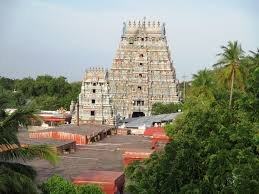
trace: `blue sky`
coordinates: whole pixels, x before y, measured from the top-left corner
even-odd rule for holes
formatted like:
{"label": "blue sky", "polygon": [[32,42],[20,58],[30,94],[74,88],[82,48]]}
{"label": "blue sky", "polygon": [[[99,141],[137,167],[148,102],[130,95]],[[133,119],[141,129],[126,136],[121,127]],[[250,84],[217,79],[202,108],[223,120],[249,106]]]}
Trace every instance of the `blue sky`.
{"label": "blue sky", "polygon": [[102,66],[106,68],[110,68],[118,46],[122,30],[122,22],[130,20],[142,20],[144,16],[149,20],[159,20],[166,23],[167,37],[178,79],[182,79],[183,74],[190,76],[205,67],[210,68],[217,60],[216,54],[220,52],[220,45],[226,45],[228,40],[238,40],[242,45],[245,51],[254,50],[259,47],[259,0],[219,0],[215,1],[201,0],[158,0],[76,0],[72,1],[58,0],[0,0],[0,76],[6,76],[12,78],[34,77],[45,74],[56,76],[63,75],[70,81],[82,80],[85,69],[91,66]]}

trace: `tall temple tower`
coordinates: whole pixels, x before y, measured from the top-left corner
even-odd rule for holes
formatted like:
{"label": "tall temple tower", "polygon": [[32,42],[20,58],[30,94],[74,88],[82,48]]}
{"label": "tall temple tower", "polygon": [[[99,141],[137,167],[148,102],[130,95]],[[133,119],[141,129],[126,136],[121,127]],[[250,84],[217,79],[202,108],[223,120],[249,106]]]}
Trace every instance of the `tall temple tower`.
{"label": "tall temple tower", "polygon": [[165,28],[165,24],[160,24],[160,22],[148,21],[130,21],[126,24],[124,23],[122,36],[108,77],[109,81],[109,91],[112,101],[112,107],[115,115],[119,114],[123,117],[147,116],[151,114],[152,105],[157,102],[169,103],[172,102],[179,102],[178,89],[178,80],[176,80],[175,70],[173,64],[167,42]]}
{"label": "tall temple tower", "polygon": [[[112,107],[110,97],[108,91],[108,82],[107,78],[108,72],[102,68],[89,68],[85,73],[84,79],[83,79],[81,88],[81,92],[79,95],[79,119],[81,123],[87,123],[91,122],[96,123],[113,125],[114,124],[112,111]],[[76,114],[74,114],[74,119],[75,121]]]}

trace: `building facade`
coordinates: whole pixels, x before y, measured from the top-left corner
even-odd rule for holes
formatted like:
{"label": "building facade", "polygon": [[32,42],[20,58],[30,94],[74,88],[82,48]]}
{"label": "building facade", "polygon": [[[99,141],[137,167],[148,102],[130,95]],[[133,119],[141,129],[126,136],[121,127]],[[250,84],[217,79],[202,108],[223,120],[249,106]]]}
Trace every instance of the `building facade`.
{"label": "building facade", "polygon": [[151,115],[152,104],[159,102],[168,103],[174,102],[179,103],[178,87],[178,83],[166,38],[165,25],[159,22],[141,21],[142,22],[129,21],[128,24],[124,23],[122,36],[111,68],[109,72],[98,69],[91,69],[87,71],[82,84],[81,92],[79,96],[79,108],[80,120],[85,121],[108,121],[112,117],[119,115],[126,118],[140,116],[147,116]]}

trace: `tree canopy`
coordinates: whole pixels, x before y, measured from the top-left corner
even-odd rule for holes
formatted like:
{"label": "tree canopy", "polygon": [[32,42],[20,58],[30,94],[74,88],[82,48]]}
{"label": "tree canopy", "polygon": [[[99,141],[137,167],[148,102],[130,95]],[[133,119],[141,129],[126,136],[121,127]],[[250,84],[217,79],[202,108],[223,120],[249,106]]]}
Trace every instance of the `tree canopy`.
{"label": "tree canopy", "polygon": [[15,80],[3,77],[0,77],[0,104],[4,105],[6,109],[7,108],[16,108],[20,106],[23,106],[29,103],[34,105],[35,109],[52,110],[56,110],[61,107],[68,109],[71,102],[71,100],[76,100],[78,95],[80,91],[81,83],[77,82],[71,83],[67,82],[66,78],[62,76],[58,77],[54,77],[47,75],[42,75],[44,76],[39,76],[35,79],[29,77],[21,79],[15,79]]}
{"label": "tree canopy", "polygon": [[170,113],[174,113],[180,111],[182,111],[182,104],[180,103],[167,103],[169,104],[161,103],[160,102],[158,103],[153,104],[152,109],[152,115],[166,114]]}
{"label": "tree canopy", "polygon": [[126,190],[133,194],[147,194],[188,193],[258,193],[259,189],[259,133],[258,129],[259,123],[259,67],[256,58],[257,54],[253,53],[246,56],[241,61],[247,70],[244,74],[248,79],[243,80],[244,88],[243,92],[236,87],[233,87],[233,97],[230,109],[229,106],[229,85],[226,85],[220,81],[221,71],[229,71],[224,67],[218,67],[212,70],[204,70],[195,75],[188,88],[186,98],[184,104],[184,112],[176,118],[173,124],[169,124],[165,127],[168,135],[174,140],[166,146],[164,152],[157,152],[151,156],[151,158],[143,162],[136,162],[125,169],[127,180]]}

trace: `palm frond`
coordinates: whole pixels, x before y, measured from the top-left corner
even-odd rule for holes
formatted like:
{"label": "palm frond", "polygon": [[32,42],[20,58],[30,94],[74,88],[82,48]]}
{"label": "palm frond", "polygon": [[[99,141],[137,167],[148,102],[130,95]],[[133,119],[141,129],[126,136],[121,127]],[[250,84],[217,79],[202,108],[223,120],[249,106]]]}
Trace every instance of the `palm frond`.
{"label": "palm frond", "polygon": [[35,187],[31,178],[21,173],[15,171],[3,165],[0,165],[0,193],[15,193],[26,194],[24,193],[36,194],[38,193]]}
{"label": "palm frond", "polygon": [[229,79],[229,80],[231,79],[231,75],[233,71],[237,71],[238,67],[239,69],[241,59],[242,60],[244,52],[242,49],[241,45],[236,41],[229,41],[227,46],[221,46],[221,47],[223,50],[223,52],[218,54],[220,57],[216,64],[213,65],[213,67],[218,67],[218,66],[222,67],[223,71],[220,73],[222,74],[220,78],[221,82],[227,83],[226,82],[226,80]]}
{"label": "palm frond", "polygon": [[19,125],[27,125],[29,120],[33,118],[36,119],[38,118],[35,116],[35,112],[34,110],[27,107],[24,108],[18,109],[14,112],[6,117],[0,124],[0,128],[13,128],[17,129]]}
{"label": "palm frond", "polygon": [[245,86],[244,81],[244,75],[243,77],[244,73],[239,69],[237,69],[235,75],[235,79],[238,81],[236,83],[241,90],[244,90]]}
{"label": "palm frond", "polygon": [[35,179],[37,174],[36,170],[33,169],[33,167],[19,163],[9,162],[0,161],[0,166],[3,167],[8,168],[14,171],[22,174],[32,179],[33,180]]}
{"label": "palm frond", "polygon": [[54,147],[47,145],[35,145],[23,147],[18,147],[20,146],[13,145],[12,149],[4,150],[1,152],[0,153],[0,160],[4,160],[4,161],[21,159],[26,160],[30,160],[35,158],[39,158],[44,159],[52,163],[52,164],[56,164],[59,160],[56,149]]}
{"label": "palm frond", "polygon": [[5,146],[6,147],[12,146],[14,144],[18,146],[20,145],[19,141],[15,133],[11,131],[9,132],[8,130],[4,130],[0,128],[0,149],[1,151],[1,147]]}

